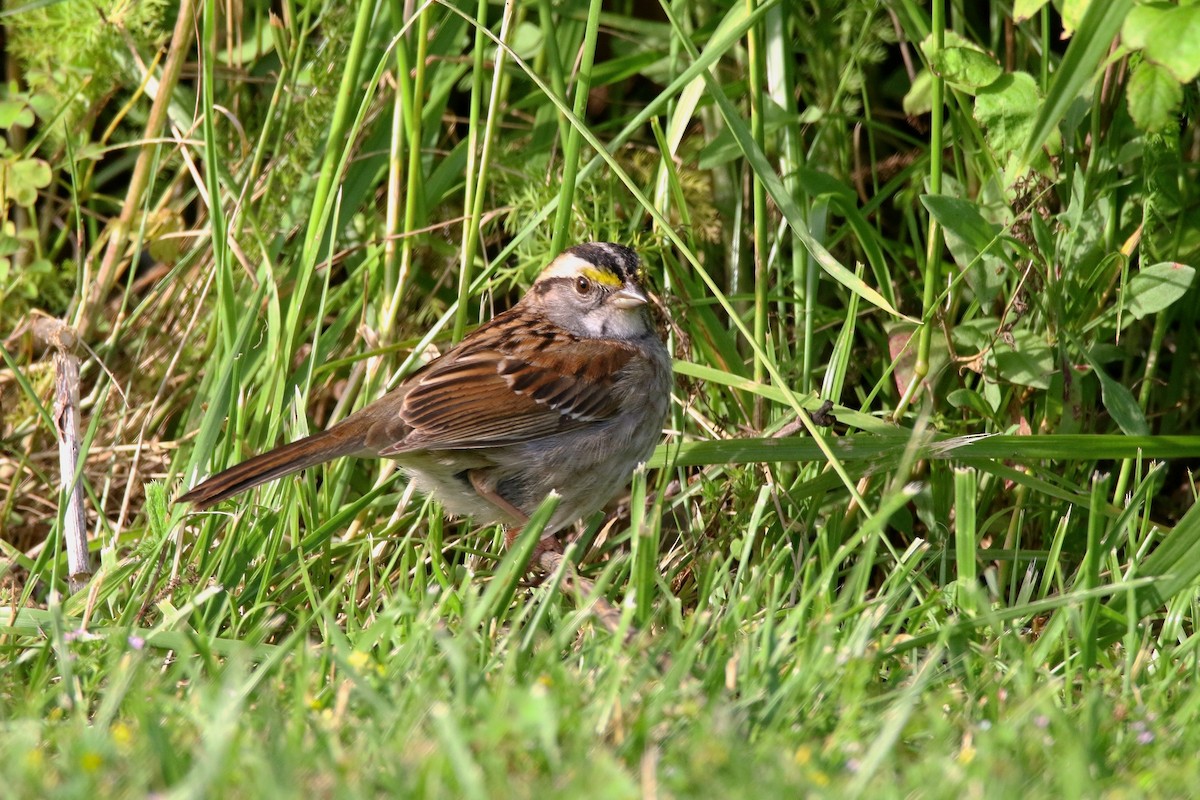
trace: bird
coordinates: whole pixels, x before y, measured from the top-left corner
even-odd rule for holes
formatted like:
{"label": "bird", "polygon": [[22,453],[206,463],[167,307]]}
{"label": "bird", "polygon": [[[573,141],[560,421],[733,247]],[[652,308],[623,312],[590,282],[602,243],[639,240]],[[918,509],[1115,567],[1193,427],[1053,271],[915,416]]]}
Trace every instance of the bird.
{"label": "bird", "polygon": [[454,347],[421,367],[389,392],[325,430],[258,455],[204,480],[178,499],[200,510],[265,483],[340,457],[393,458],[421,493],[435,496],[449,515],[518,531],[551,490],[560,495],[558,505],[541,533],[543,542],[567,526],[602,509],[625,486],[636,466],[647,459],[661,438],[672,390],[672,360],[652,318],[638,254],[626,245],[590,241],[569,248],[550,261],[518,303],[472,331]]}

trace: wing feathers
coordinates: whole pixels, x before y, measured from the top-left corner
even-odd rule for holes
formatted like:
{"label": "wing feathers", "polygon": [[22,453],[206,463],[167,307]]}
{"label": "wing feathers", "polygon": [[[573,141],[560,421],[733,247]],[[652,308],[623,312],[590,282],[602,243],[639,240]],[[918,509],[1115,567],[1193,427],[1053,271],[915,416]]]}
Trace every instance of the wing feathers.
{"label": "wing feathers", "polygon": [[383,456],[415,450],[454,449],[499,446],[532,440],[607,419],[619,412],[619,400],[610,393],[616,375],[636,353],[635,347],[610,340],[600,341],[577,338],[544,322],[529,330],[513,330],[529,323],[509,313],[498,317],[461,349],[449,352],[412,377],[400,410],[397,430],[406,430],[404,437],[379,451]]}

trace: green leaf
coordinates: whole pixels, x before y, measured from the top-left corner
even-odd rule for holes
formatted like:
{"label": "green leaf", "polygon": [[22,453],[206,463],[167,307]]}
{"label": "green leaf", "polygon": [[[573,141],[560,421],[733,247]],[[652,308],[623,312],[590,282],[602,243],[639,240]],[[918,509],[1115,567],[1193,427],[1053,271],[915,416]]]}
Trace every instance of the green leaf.
{"label": "green leaf", "polygon": [[1195,275],[1195,269],[1188,265],[1172,262],[1162,262],[1142,269],[1132,277],[1124,291],[1123,298],[1129,311],[1135,318],[1140,319],[1163,310],[1181,298],[1191,288]]}
{"label": "green leaf", "polygon": [[1008,155],[1024,147],[1031,132],[1042,101],[1035,79],[1026,72],[1017,72],[1003,75],[991,84],[981,89],[975,97],[974,118],[984,127],[988,144],[1001,162],[1007,159]]}
{"label": "green leaf", "polygon": [[1106,373],[1097,359],[1085,348],[1079,348],[1100,381],[1103,405],[1109,412],[1113,419],[1125,434],[1131,436],[1148,436],[1150,431],[1143,412],[1129,389],[1113,379]]}
{"label": "green leaf", "polygon": [[31,206],[36,201],[38,190],[50,185],[52,174],[48,163],[40,159],[32,159],[18,159],[8,163],[8,179],[7,192],[19,206]]}
{"label": "green leaf", "polygon": [[4,257],[16,253],[20,248],[20,241],[17,237],[9,235],[7,232],[0,231],[0,257]]}
{"label": "green leaf", "polygon": [[1178,83],[1190,83],[1200,72],[1200,4],[1176,5],[1168,3],[1152,3],[1136,6],[1128,15],[1121,30],[1122,42],[1130,48],[1142,50],[1148,59],[1165,68]]}
{"label": "green leaf", "polygon": [[1183,88],[1165,69],[1148,61],[1142,61],[1133,70],[1127,89],[1127,104],[1130,116],[1140,129],[1150,132],[1161,131],[1177,124],[1178,111],[1183,99]]}
{"label": "green leaf", "polygon": [[1000,322],[996,317],[983,317],[957,325],[953,331],[953,340],[961,355],[970,353],[985,352],[984,365],[988,376],[1005,382],[1042,389],[1049,389],[1056,370],[1053,350],[1041,335],[1031,330],[1019,329],[1013,331],[1007,338],[996,332]]}
{"label": "green leaf", "polygon": [[8,99],[0,101],[0,129],[8,129],[15,126],[27,128],[33,125],[35,119],[33,112],[25,102],[21,100]]}
{"label": "green leaf", "polygon": [[1015,22],[1019,23],[1029,19],[1040,10],[1046,4],[1047,0],[1015,0],[1013,10],[1013,17]]}
{"label": "green leaf", "polygon": [[985,220],[977,204],[960,198],[941,195],[921,195],[921,201],[945,231],[946,243],[959,267],[967,271],[966,281],[981,303],[986,303],[993,299],[1003,280],[1002,270],[1005,264],[1000,236],[1003,227]]}
{"label": "green leaf", "polygon": [[932,87],[933,75],[928,69],[922,69],[915,77],[908,91],[903,98],[902,107],[905,114],[911,117],[915,117],[928,113],[932,110]]}
{"label": "green leaf", "polygon": [[1013,332],[1012,342],[997,341],[993,350],[997,374],[1003,379],[1011,383],[1045,390],[1050,388],[1051,381],[1056,371],[1053,350],[1042,337],[1031,331],[1022,329]]}
{"label": "green leaf", "polygon": [[1083,23],[1083,19],[1091,0],[1062,0],[1060,11],[1064,37],[1072,36],[1076,30]]}
{"label": "green leaf", "polygon": [[526,21],[517,25],[509,41],[510,48],[524,59],[529,60],[536,56],[543,46],[544,36],[543,32],[539,26]]}
{"label": "green leaf", "polygon": [[995,411],[979,393],[971,389],[959,388],[949,393],[946,398],[951,407],[959,409],[969,409],[984,419],[990,420],[994,417]]}
{"label": "green leaf", "polygon": [[934,47],[932,35],[926,37],[921,46],[934,71],[955,87],[970,92],[993,83],[1003,74],[1003,69],[993,56],[975,44],[947,30],[943,47],[939,50]]}

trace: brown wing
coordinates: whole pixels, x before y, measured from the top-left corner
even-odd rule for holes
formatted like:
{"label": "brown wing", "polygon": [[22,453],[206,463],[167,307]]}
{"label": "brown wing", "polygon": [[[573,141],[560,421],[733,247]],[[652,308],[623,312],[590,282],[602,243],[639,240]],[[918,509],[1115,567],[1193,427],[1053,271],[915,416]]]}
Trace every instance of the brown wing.
{"label": "brown wing", "polygon": [[412,430],[379,453],[384,456],[425,449],[461,449],[500,446],[536,439],[581,427],[616,415],[620,403],[610,392],[615,374],[636,354],[636,349],[617,342],[575,338],[555,327],[543,324],[522,330],[520,346],[512,329],[524,323],[502,314],[462,344],[412,377],[399,410],[400,421]]}

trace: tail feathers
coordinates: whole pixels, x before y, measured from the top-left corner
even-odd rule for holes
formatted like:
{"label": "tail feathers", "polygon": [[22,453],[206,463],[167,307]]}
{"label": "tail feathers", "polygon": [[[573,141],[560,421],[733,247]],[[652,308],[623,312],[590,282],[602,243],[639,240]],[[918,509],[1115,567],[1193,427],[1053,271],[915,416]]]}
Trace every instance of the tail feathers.
{"label": "tail feathers", "polygon": [[346,432],[334,428],[277,448],[238,464],[204,481],[179,498],[178,502],[190,503],[199,508],[205,508],[259,485],[342,456],[352,455],[362,450],[361,438],[342,435]]}

